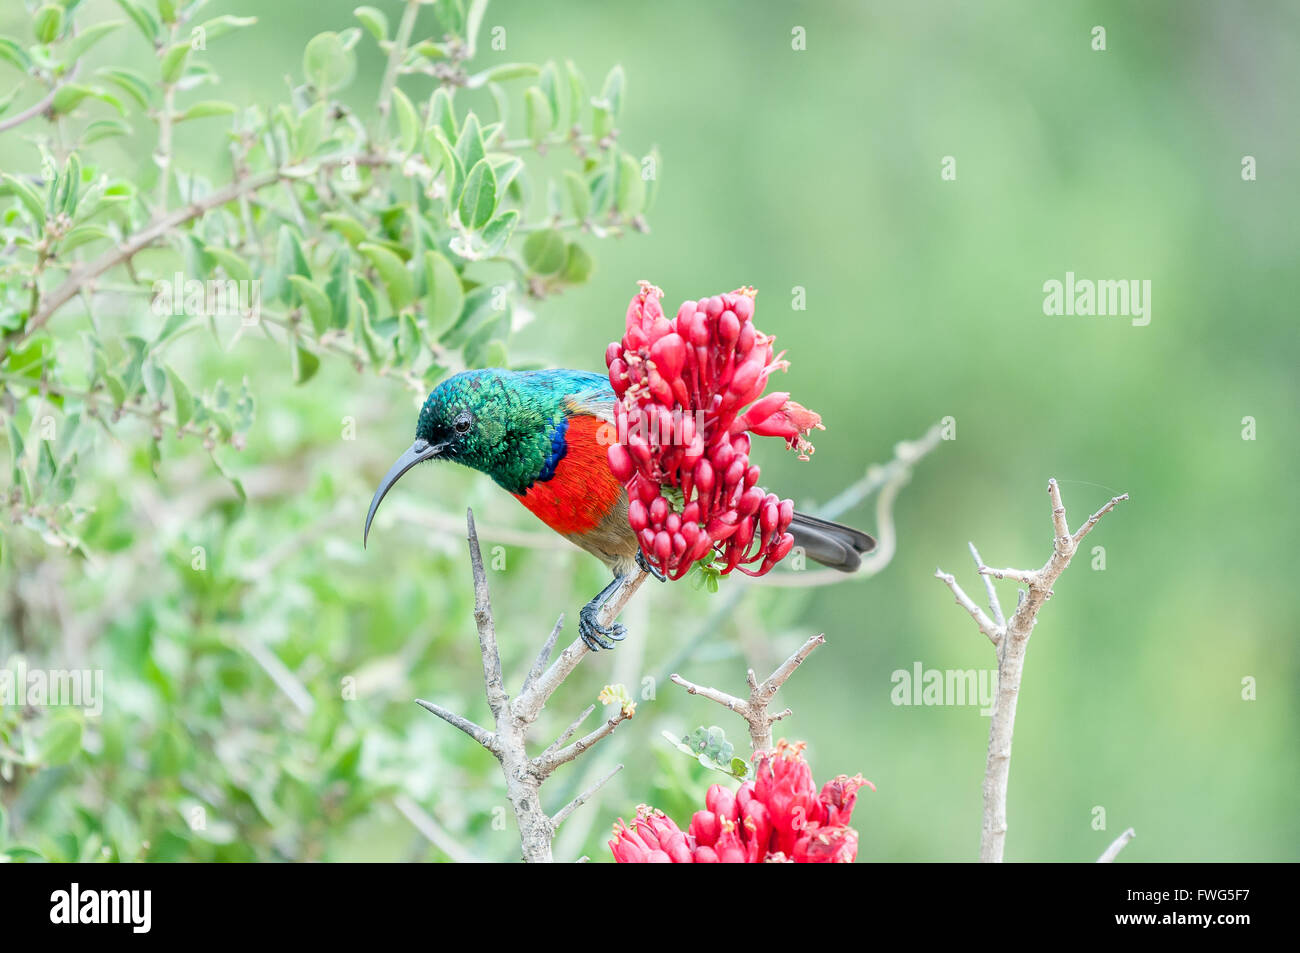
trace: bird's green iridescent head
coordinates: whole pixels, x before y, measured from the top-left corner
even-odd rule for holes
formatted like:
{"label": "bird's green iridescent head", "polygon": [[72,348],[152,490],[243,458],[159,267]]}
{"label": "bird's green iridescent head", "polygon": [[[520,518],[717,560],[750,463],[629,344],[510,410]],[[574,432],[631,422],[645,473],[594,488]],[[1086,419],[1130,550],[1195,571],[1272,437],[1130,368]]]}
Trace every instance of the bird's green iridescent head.
{"label": "bird's green iridescent head", "polygon": [[444,448],[436,456],[466,465],[488,475],[510,492],[523,493],[536,479],[545,478],[548,462],[555,452],[555,431],[564,427],[567,391],[550,386],[553,382],[533,374],[496,370],[463,371],[440,384],[425,400],[417,420],[416,439]]}
{"label": "bird's green iridescent head", "polygon": [[490,369],[460,372],[437,386],[426,399],[418,417],[414,444],[392,465],[373,497],[366,524],[366,535],[378,505],[393,484],[416,463],[432,459],[452,460],[485,473],[511,493],[522,494],[538,480],[549,480],[566,449],[565,436],[571,396],[609,388],[607,381],[597,375],[571,371],[540,371],[518,372]]}

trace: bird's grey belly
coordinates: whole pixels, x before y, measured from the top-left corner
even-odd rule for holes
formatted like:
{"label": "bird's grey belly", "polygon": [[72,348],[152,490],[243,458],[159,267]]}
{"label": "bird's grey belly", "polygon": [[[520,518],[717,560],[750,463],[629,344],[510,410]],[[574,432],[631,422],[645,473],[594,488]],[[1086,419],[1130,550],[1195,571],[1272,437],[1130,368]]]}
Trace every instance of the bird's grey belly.
{"label": "bird's grey belly", "polygon": [[594,555],[607,565],[616,576],[630,574],[637,569],[635,558],[639,548],[637,538],[628,521],[627,512],[627,499],[625,494],[616,506],[611,509],[593,530],[580,534],[565,534],[566,538],[576,545]]}

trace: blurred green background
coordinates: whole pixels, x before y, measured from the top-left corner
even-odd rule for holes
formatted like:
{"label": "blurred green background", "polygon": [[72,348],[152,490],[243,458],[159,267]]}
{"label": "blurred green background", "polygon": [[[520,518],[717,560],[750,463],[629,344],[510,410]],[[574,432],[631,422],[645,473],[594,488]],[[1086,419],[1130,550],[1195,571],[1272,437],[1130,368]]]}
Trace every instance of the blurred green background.
{"label": "blurred green background", "polygon": [[[510,347],[512,360],[597,369],[639,278],[654,280],[670,304],[751,283],[759,288],[757,323],[790,352],[785,388],[826,420],[812,462],[760,447],[765,482],[806,508],[826,501],[942,417],[954,417],[957,433],[920,464],[895,506],[899,551],[883,574],[817,590],[726,581],[721,595],[648,584],[625,616],[634,634],[617,651],[587,660],[543,716],[542,746],[609,681],[652,692],[629,723],[543,789],[553,810],[617,760],[627,768],[561,829],[556,856],[606,860],[609,823],[651,801],[683,823],[716,779],[667,746],[660,733],[719,723],[744,750],[743,723],[666,682],[667,672],[739,692],[747,663],[764,673],[813,632],[828,639],[785,688],[783,736],[807,740],[816,779],[860,771],[875,783],[855,812],[863,861],[973,860],[977,853],[988,720],[974,707],[900,707],[890,701],[896,669],[994,669],[993,650],[932,574],[938,564],[980,598],[967,540],[993,565],[1041,566],[1052,545],[1046,479],[1059,479],[1073,525],[1120,491],[1133,496],[1088,537],[1106,550],[1104,572],[1082,552],[1039,617],[1020,698],[1009,801],[1008,860],[1091,861],[1127,826],[1138,832],[1123,861],[1300,859],[1297,616],[1294,571],[1300,145],[1293,102],[1300,71],[1300,15],[1293,4],[686,3],[654,3],[492,3],[484,27],[505,27],[507,50],[483,49],[476,63],[572,58],[595,78],[620,62],[629,77],[623,146],[640,155],[655,143],[664,157],[650,233],[599,244],[591,283],[543,302]],[[108,707],[82,757],[5,793],[11,826],[49,856],[77,856],[92,831],[123,855],[172,859],[447,859],[399,811],[409,797],[471,857],[512,860],[519,848],[495,763],[476,745],[410,703],[418,695],[485,720],[461,519],[468,504],[507,566],[489,578],[510,679],[516,684],[560,611],[571,616],[605,581],[596,561],[537,535],[541,525],[488,480],[450,468],[421,468],[393,492],[363,553],[360,532],[374,483],[412,436],[415,406],[398,385],[331,363],[308,388],[293,388],[277,351],[250,337],[228,354],[202,349],[197,335],[187,359],[198,376],[250,376],[260,403],[247,451],[225,459],[251,495],[242,512],[202,455],[167,458],[155,483],[129,428],[102,452],[84,489],[110,535],[91,564],[14,541],[5,568],[10,612],[0,624],[0,652],[106,668]],[[279,102],[311,36],[353,24],[348,0],[265,4],[229,0],[210,12],[256,13],[260,24],[212,52],[226,100]],[[1044,316],[1042,284],[1066,275],[1152,281],[1152,319]],[[383,65],[372,44],[362,43],[356,93],[365,102]],[[177,140],[185,161],[203,164],[213,145],[198,135]],[[33,164],[30,150],[8,136],[0,161]],[[864,504],[843,519],[874,532],[875,510]],[[206,546],[211,572],[189,571],[194,545]],[[140,36],[120,31],[102,49],[131,48]],[[339,440],[344,417],[357,419],[356,442]],[[1242,181],[1244,155],[1257,159],[1258,180]],[[956,157],[956,181],[940,178],[944,156]],[[1105,26],[1107,50],[1092,50],[1093,26]],[[126,167],[153,145],[127,143]],[[355,679],[357,700],[339,698],[344,678]],[[1257,679],[1257,700],[1242,700],[1245,677]],[[792,50],[793,27],[806,29],[806,50]],[[1257,440],[1242,440],[1245,416],[1257,421]]]}

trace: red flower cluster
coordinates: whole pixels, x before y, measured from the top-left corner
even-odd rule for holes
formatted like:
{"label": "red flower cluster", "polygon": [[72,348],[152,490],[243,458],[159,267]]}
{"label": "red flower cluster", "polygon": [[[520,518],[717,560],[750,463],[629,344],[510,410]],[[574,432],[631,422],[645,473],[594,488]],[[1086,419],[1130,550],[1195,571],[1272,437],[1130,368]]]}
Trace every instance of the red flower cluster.
{"label": "red flower cluster", "polygon": [[686,833],[662,812],[641,805],[632,829],[619,819],[609,845],[618,863],[665,863],[852,862],[857,855],[858,834],[849,824],[860,786],[875,787],[859,775],[852,778],[842,775],[829,782],[818,793],[803,754],[803,743],[792,744],[781,740],[776,751],[756,755],[756,779],[745,782],[735,794],[722,785],[712,785],[706,794],[706,809],[695,813]]}
{"label": "red flower cluster", "polygon": [[[643,281],[627,312],[625,336],[608,347],[606,357],[610,381],[619,400],[616,406],[617,439],[608,449],[609,466],[629,490],[629,520],[648,559],[670,578],[678,579],[714,549],[723,562],[722,575],[738,567],[749,575],[762,575],[791,550],[794,540],[788,531],[794,504],[758,488],[759,468],[749,462],[750,434],[782,437],[806,459],[813,449],[805,435],[822,424],[818,415],[789,400],[788,392],[762,396],[770,373],[789,365],[772,351],[773,338],[760,333],[752,323],[755,291],[751,288],[684,303],[671,321],[660,307],[661,290]],[[666,485],[681,491],[681,503],[675,506],[663,492]]]}

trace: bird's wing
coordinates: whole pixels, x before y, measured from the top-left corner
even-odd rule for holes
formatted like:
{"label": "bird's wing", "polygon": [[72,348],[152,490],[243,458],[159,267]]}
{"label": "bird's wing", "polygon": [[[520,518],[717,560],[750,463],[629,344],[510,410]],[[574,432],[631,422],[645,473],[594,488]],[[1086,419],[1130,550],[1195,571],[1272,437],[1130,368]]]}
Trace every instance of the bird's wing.
{"label": "bird's wing", "polygon": [[573,382],[574,388],[568,399],[572,413],[591,415],[612,423],[614,413],[615,395],[607,377],[598,374],[583,372],[574,372]]}

